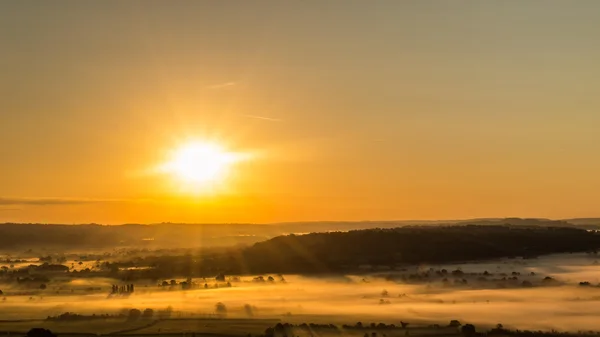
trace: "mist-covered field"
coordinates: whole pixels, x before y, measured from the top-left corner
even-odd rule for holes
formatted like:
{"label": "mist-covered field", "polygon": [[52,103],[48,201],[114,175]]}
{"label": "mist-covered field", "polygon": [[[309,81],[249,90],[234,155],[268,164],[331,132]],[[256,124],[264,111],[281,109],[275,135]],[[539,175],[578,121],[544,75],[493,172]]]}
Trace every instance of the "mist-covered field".
{"label": "mist-covered field", "polygon": [[[110,286],[118,281],[106,278],[82,278],[61,282],[61,289],[101,288],[97,292],[83,295],[78,291],[47,292],[42,295],[8,295],[0,303],[0,317],[5,320],[42,319],[68,312],[88,315],[115,314],[132,308],[162,310],[172,306],[172,318],[215,318],[215,304],[222,302],[227,310],[222,315],[229,318],[276,319],[293,323],[313,322],[317,323],[352,324],[357,322],[397,324],[401,321],[409,322],[413,325],[446,324],[453,319],[482,326],[493,326],[499,323],[510,328],[572,331],[587,330],[600,330],[600,289],[592,285],[600,283],[600,269],[593,256],[585,254],[547,256],[532,260],[510,259],[481,263],[454,265],[425,265],[408,267],[404,270],[362,275],[308,277],[296,275],[285,275],[285,282],[252,282],[252,277],[243,277],[229,287],[188,290],[167,290],[150,283],[137,284],[136,292],[127,296],[109,296]],[[469,281],[466,285],[443,284],[439,282],[404,282],[397,280],[400,276],[426,271],[431,268],[453,270],[459,268],[465,273],[461,278]],[[486,270],[491,275],[519,275],[520,279],[530,281],[534,287],[507,286],[501,282],[494,282],[494,276],[489,276],[490,282],[476,282]],[[139,331],[151,333],[192,329],[181,325],[169,327],[163,321]],[[106,331],[98,321],[91,325],[71,326],[74,330]],[[148,323],[119,322],[108,326],[115,331]],[[0,330],[9,330],[23,325],[23,322],[1,322]],[[556,281],[545,285],[543,279],[547,275]],[[579,286],[581,281],[589,281],[592,286]],[[57,286],[49,283],[49,290]],[[7,294],[11,288],[4,288]]]}

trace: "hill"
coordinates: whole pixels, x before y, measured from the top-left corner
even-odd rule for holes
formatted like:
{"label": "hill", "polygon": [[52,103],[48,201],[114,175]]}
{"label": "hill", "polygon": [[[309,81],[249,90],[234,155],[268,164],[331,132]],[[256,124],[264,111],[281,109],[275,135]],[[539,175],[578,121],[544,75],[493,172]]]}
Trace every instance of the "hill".
{"label": "hill", "polygon": [[393,228],[416,225],[427,226],[456,225],[477,225],[484,226],[507,225],[535,227],[565,227],[589,229],[600,228],[591,221],[559,221],[543,219],[530,219],[508,218],[504,219],[443,220],[433,221],[374,221],[352,222],[304,222],[269,224],[178,224],[168,223],[147,225],[137,224],[115,225],[111,226],[94,224],[72,225],[26,224],[16,224],[12,223],[0,224],[0,246],[3,250],[18,249],[47,248],[55,250],[68,249],[72,250],[83,249],[102,249],[120,247],[173,248],[215,247],[222,247],[236,245],[249,245],[282,235],[320,232],[347,231],[378,228]]}
{"label": "hill", "polygon": [[167,275],[190,276],[194,277],[215,275],[219,273],[232,274],[299,273],[325,273],[354,272],[359,270],[361,265],[370,265],[391,267],[427,263],[441,263],[470,261],[519,256],[529,258],[544,254],[594,251],[600,247],[600,235],[580,229],[559,227],[487,226],[467,225],[469,226],[423,226],[388,229],[373,229],[352,231],[280,236],[245,248],[232,248],[224,251],[196,256],[172,256],[150,257],[139,263],[154,266],[153,270],[147,271],[149,277],[160,278]]}

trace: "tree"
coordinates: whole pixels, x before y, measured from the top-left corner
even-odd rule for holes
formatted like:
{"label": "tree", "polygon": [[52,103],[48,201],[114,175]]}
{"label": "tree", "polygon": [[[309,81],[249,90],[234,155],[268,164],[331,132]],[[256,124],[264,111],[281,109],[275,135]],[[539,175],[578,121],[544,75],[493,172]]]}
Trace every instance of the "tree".
{"label": "tree", "polygon": [[154,310],[150,308],[146,308],[142,314],[142,317],[148,319],[152,318],[154,314]]}
{"label": "tree", "polygon": [[227,309],[224,303],[220,302],[218,302],[215,306],[215,310],[217,314],[221,316],[225,316],[227,313]]}
{"label": "tree", "polygon": [[136,320],[140,318],[142,314],[142,313],[140,310],[136,309],[131,309],[130,311],[129,309],[128,320]]}
{"label": "tree", "polygon": [[547,283],[551,283],[556,281],[552,278],[553,277],[548,276],[544,278],[543,281],[543,282]]}
{"label": "tree", "polygon": [[244,306],[244,310],[246,314],[248,317],[252,317],[254,316],[254,312],[253,307],[249,304],[245,304]]}
{"label": "tree", "polygon": [[476,330],[474,325],[470,324],[466,324],[461,327],[461,332],[463,336],[467,337],[471,337],[476,335]]}
{"label": "tree", "polygon": [[363,326],[362,322],[357,322],[355,325],[356,328],[362,329],[363,327]]}
{"label": "tree", "polygon": [[451,320],[449,324],[449,327],[457,327],[461,326],[461,325],[460,321],[456,320]]}
{"label": "tree", "polygon": [[42,290],[44,290],[48,287],[47,286],[46,284],[42,284],[38,287]]}
{"label": "tree", "polygon": [[26,336],[29,337],[55,337],[57,336],[50,331],[51,330],[40,328],[33,328],[27,332]]}

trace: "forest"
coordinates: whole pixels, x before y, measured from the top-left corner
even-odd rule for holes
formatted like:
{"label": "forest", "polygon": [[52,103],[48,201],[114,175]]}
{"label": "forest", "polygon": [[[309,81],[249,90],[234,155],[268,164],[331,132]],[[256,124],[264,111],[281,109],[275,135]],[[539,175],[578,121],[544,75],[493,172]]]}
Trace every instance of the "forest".
{"label": "forest", "polygon": [[[215,275],[220,273],[237,275],[244,274],[282,273],[324,273],[357,272],[363,266],[380,266],[387,268],[424,263],[439,263],[462,262],[508,257],[519,257],[530,259],[544,254],[580,252],[595,252],[600,245],[600,236],[594,232],[571,228],[553,227],[493,226],[468,225],[464,226],[417,226],[388,229],[377,229],[281,236],[246,247],[235,247],[201,255],[190,254],[175,256],[147,256],[137,260],[136,264],[149,266],[153,268],[131,272],[130,277],[138,277],[158,279],[169,276],[189,276],[194,277]],[[116,264],[126,268],[132,264]]]}

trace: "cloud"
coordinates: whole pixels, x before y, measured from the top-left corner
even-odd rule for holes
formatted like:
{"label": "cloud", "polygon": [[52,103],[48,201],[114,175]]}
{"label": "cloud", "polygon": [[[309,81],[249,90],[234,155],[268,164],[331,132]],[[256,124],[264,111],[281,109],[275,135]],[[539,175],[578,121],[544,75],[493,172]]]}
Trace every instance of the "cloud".
{"label": "cloud", "polygon": [[[126,201],[122,199],[102,199],[80,198],[20,198],[0,197],[0,206],[49,206],[72,205],[77,205],[98,203],[117,202]],[[6,211],[6,208],[2,209]]]}
{"label": "cloud", "polygon": [[208,86],[208,88],[213,89],[217,89],[229,87],[233,86],[237,84],[237,82],[236,82],[230,81],[232,82],[228,82],[212,85]]}
{"label": "cloud", "polygon": [[0,208],[0,211],[10,210],[12,211],[21,210],[21,209],[13,206],[53,206],[76,205],[98,204],[113,203],[164,203],[170,201],[167,199],[137,198],[116,198],[112,199],[108,198],[62,198],[40,197],[25,197],[21,198],[9,197],[0,197],[0,207],[8,206],[4,208]]}
{"label": "cloud", "polygon": [[279,122],[283,120],[281,119],[273,118],[269,117],[254,115],[243,114],[240,116],[243,116],[249,118],[257,119],[274,122]]}
{"label": "cloud", "polygon": [[22,209],[18,208],[0,208],[0,212],[5,211],[19,211]]}

